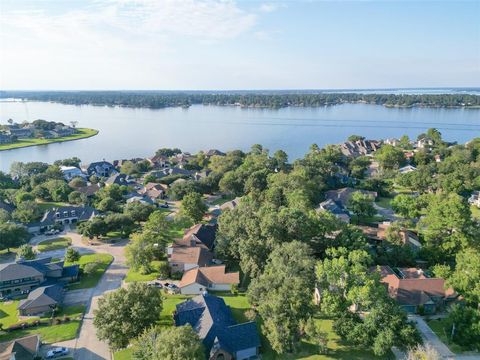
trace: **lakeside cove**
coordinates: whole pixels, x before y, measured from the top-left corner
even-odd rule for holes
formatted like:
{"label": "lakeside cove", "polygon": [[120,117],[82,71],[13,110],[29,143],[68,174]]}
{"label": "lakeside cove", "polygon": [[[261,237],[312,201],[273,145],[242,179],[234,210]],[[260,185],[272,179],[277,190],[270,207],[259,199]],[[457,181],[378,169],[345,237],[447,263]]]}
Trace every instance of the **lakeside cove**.
{"label": "lakeside cove", "polygon": [[36,146],[73,141],[77,140],[86,139],[95,136],[99,133],[99,130],[88,128],[78,128],[77,133],[72,135],[56,138],[46,138],[24,139],[20,139],[14,143],[0,144],[0,151],[4,151]]}

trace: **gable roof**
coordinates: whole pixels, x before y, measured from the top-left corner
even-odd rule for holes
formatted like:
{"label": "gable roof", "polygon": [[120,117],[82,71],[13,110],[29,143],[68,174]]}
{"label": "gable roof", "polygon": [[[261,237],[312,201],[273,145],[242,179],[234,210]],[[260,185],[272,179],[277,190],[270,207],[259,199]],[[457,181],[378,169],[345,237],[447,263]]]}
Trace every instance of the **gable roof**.
{"label": "gable roof", "polygon": [[353,193],[358,192],[376,198],[377,196],[377,192],[360,189],[350,188],[351,187],[347,187],[339,189],[327,191],[325,194],[326,199],[329,199],[333,201],[338,205],[345,207],[348,205],[348,202]]}
{"label": "gable roof", "polygon": [[381,282],[385,283],[388,287],[389,295],[397,301],[401,305],[422,305],[431,301],[431,297],[439,297],[444,298],[455,297],[456,295],[453,289],[445,289],[445,280],[441,278],[429,278],[421,269],[413,268],[398,268],[396,273],[388,266],[380,266]]}
{"label": "gable roof", "polygon": [[213,345],[217,343],[230,354],[234,354],[241,350],[260,346],[260,342],[259,337],[255,323],[251,322],[242,324],[237,324],[233,318],[230,308],[226,305],[223,299],[209,294],[202,294],[177,305],[174,315],[175,326],[181,326],[190,324],[204,344],[206,352],[209,355]]}
{"label": "gable roof", "polygon": [[31,335],[25,337],[16,339],[11,341],[0,343],[0,360],[9,360],[14,353],[15,355],[15,360],[29,360],[33,359],[37,352],[37,350],[40,344],[40,337],[37,335]]}
{"label": "gable roof", "polygon": [[196,224],[188,229],[181,240],[177,240],[176,242],[178,245],[189,246],[204,246],[209,249],[213,249],[216,235],[217,228],[217,224]]}
{"label": "gable roof", "polygon": [[206,266],[210,264],[213,258],[213,254],[203,247],[192,247],[176,246],[172,246],[172,253],[170,257],[169,262],[189,264],[195,264],[201,266]]}
{"label": "gable roof", "polygon": [[48,270],[44,265],[35,261],[26,261],[24,262],[13,263],[5,264],[0,264],[0,279],[3,281],[7,281],[29,277],[33,277],[45,275]]}
{"label": "gable roof", "polygon": [[184,273],[179,285],[180,288],[196,283],[200,284],[206,287],[210,284],[239,284],[239,272],[227,273],[225,271],[225,265],[217,265],[219,266],[201,267],[196,268],[188,270]]}
{"label": "gable roof", "polygon": [[39,287],[34,290],[30,292],[27,298],[20,301],[18,307],[19,310],[26,310],[26,309],[44,306],[56,305],[62,301],[64,294],[64,290],[62,286],[58,284],[52,285]]}

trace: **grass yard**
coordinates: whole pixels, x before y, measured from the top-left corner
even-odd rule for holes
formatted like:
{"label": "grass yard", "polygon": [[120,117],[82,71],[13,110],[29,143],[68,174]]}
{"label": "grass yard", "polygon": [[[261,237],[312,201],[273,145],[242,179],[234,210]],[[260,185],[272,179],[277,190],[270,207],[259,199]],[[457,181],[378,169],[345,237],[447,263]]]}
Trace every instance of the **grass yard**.
{"label": "grass yard", "polygon": [[236,196],[232,195],[228,195],[228,196],[218,198],[218,199],[209,203],[211,206],[220,205],[224,204],[225,203],[234,199],[235,199]]}
{"label": "grass yard", "polygon": [[[37,334],[41,335],[42,342],[51,343],[68,340],[75,338],[79,329],[81,321],[81,318],[85,310],[85,306],[76,306],[66,307],[56,314],[56,317],[62,318],[65,315],[71,318],[71,321],[56,325],[41,325],[37,327],[34,327],[21,330],[16,330],[8,333],[0,334],[0,342],[6,341],[17,338],[30,335]],[[15,318],[16,316],[16,305],[15,307]],[[11,325],[19,321],[14,321]],[[35,320],[34,318],[29,321]]]}
{"label": "grass yard", "polygon": [[84,274],[80,274],[80,281],[76,283],[71,284],[67,287],[71,290],[89,288],[95,287],[111,262],[113,261],[113,257],[109,254],[87,254],[80,257],[79,261],[71,263],[69,262],[65,262],[66,266],[74,264],[78,264],[83,271],[87,263],[97,263],[97,267],[93,273],[88,275]]}
{"label": "grass yard", "polygon": [[119,351],[115,352],[114,352],[113,356],[114,360],[130,360],[132,357],[132,350],[131,348],[127,348]]}
{"label": "grass yard", "polygon": [[440,338],[443,343],[447,345],[450,350],[455,353],[461,353],[464,351],[462,347],[450,341],[448,335],[451,331],[451,329],[447,327],[446,319],[438,319],[434,320],[428,320],[427,323],[434,333]]}
{"label": "grass yard", "polygon": [[4,144],[0,145],[0,151],[9,150],[18,148],[35,146],[42,145],[46,145],[52,143],[56,143],[77,140],[91,137],[97,135],[99,131],[94,129],[84,128],[77,128],[78,133],[76,134],[64,137],[48,139],[20,139],[16,142],[8,144]]}
{"label": "grass yard", "polygon": [[391,209],[391,204],[392,198],[386,197],[380,197],[375,201],[377,205],[383,208],[387,209]]}
{"label": "grass yard", "polygon": [[57,250],[66,248],[70,246],[72,242],[71,238],[67,237],[60,237],[53,239],[44,241],[40,243],[37,247],[37,248],[39,252],[43,252]]}
{"label": "grass yard", "polygon": [[60,202],[48,202],[40,201],[42,202],[37,202],[37,203],[39,207],[42,211],[46,211],[56,207],[68,206],[69,205],[68,203]]}
{"label": "grass yard", "polygon": [[159,267],[160,267],[162,263],[167,263],[164,261],[152,261],[151,264],[153,270],[151,273],[147,274],[142,274],[138,271],[134,271],[131,267],[128,271],[127,275],[125,279],[126,282],[130,282],[137,281],[135,282],[151,281],[156,279],[160,276]]}
{"label": "grass yard", "polygon": [[478,221],[480,221],[480,208],[477,207],[472,205],[470,208],[471,209],[472,217]]}
{"label": "grass yard", "polygon": [[[0,305],[0,324],[2,324],[3,328],[6,328],[10,326],[19,322],[17,307],[19,302],[19,300],[13,300],[15,301],[1,302]],[[33,317],[31,321],[33,321],[39,318],[37,318],[33,319]]]}

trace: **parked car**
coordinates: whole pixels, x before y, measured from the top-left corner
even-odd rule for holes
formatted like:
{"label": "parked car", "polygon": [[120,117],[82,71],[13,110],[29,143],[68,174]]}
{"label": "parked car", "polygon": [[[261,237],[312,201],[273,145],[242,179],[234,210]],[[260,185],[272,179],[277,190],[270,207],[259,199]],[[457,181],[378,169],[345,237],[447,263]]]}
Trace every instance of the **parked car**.
{"label": "parked car", "polygon": [[56,235],[60,233],[60,230],[52,229],[52,230],[47,231],[46,230],[45,235]]}
{"label": "parked car", "polygon": [[69,351],[67,348],[63,347],[57,347],[47,352],[46,358],[49,359],[51,359],[63,356],[68,355]]}
{"label": "parked car", "polygon": [[153,283],[149,283],[148,286],[156,287],[159,288],[163,288],[162,284],[158,282],[151,282]]}
{"label": "parked car", "polygon": [[165,204],[160,204],[160,208],[169,208],[169,207],[168,203],[163,203]]}

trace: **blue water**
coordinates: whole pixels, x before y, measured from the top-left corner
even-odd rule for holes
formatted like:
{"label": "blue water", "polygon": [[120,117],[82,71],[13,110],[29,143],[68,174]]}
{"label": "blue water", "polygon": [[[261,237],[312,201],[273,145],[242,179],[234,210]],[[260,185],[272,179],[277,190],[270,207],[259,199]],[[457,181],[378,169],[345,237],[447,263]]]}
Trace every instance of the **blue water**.
{"label": "blue water", "polygon": [[42,161],[50,163],[58,159],[77,156],[85,163],[101,159],[109,160],[150,156],[160,147],[178,147],[185,151],[193,152],[215,148],[223,150],[241,149],[248,150],[252,144],[259,143],[272,151],[284,149],[292,160],[302,156],[314,142],[320,146],[344,141],[352,133],[376,139],[398,137],[404,134],[414,137],[432,127],[438,128],[447,140],[462,143],[480,135],[480,110],[469,109],[387,108],[375,105],[353,104],[314,108],[252,109],[229,107],[194,105],[187,109],[171,108],[158,110],[111,107],[79,106],[40,102],[0,102],[0,124],[11,118],[18,122],[25,120],[32,121],[39,118],[67,123],[78,120],[78,127],[88,127],[101,130],[98,136],[82,140],[0,152],[0,170],[7,171],[13,161]]}

